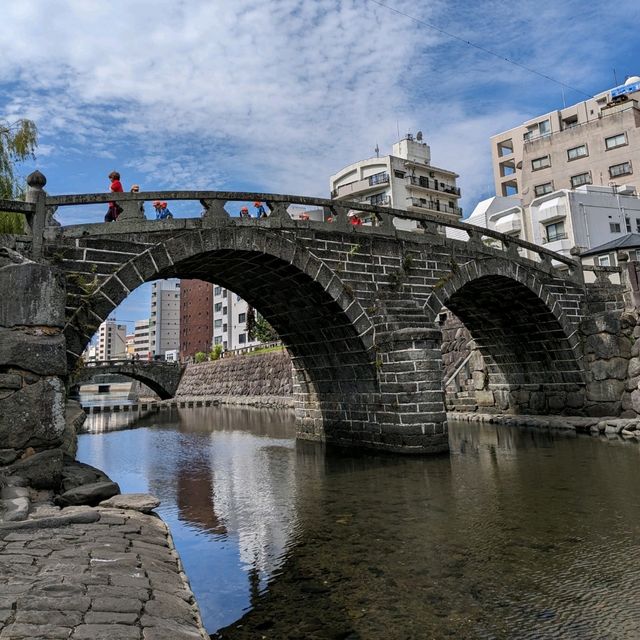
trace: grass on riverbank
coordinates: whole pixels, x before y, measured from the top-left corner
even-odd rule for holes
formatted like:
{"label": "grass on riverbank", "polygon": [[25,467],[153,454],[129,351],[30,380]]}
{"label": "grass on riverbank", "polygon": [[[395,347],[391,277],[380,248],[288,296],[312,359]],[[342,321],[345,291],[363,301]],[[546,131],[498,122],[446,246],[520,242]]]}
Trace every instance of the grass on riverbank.
{"label": "grass on riverbank", "polygon": [[277,345],[279,346],[274,346],[257,349],[242,355],[252,356],[255,355],[259,355],[272,352],[277,352],[282,351],[286,348],[281,345]]}

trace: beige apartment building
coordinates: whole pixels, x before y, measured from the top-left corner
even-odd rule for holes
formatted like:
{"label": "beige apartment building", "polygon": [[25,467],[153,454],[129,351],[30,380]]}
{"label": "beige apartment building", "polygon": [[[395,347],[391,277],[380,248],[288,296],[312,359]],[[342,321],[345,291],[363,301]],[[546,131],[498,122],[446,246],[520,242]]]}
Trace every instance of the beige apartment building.
{"label": "beige apartment building", "polygon": [[632,76],[623,84],[582,102],[535,118],[491,138],[493,166],[496,196],[518,196],[525,207],[535,199],[561,189],[575,189],[583,185],[612,186],[620,187],[634,180],[634,172],[640,172],[640,77]]}
{"label": "beige apartment building", "polygon": [[458,221],[463,213],[458,204],[460,190],[456,185],[457,173],[431,165],[431,154],[429,145],[423,141],[421,131],[415,136],[409,134],[393,145],[391,154],[383,157],[378,156],[357,162],[349,165],[330,177],[331,198],[338,200],[351,201],[381,206],[387,206],[412,212],[435,213]]}

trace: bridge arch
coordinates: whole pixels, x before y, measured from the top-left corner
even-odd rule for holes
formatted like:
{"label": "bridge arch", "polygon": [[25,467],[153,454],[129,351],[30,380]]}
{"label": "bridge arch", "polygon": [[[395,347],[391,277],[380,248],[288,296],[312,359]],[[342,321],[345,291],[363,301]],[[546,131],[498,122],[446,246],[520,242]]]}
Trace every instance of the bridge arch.
{"label": "bridge arch", "polygon": [[[273,326],[291,354],[294,370],[294,390],[299,430],[307,438],[340,439],[343,430],[353,428],[353,422],[375,422],[375,417],[369,414],[371,395],[378,389],[373,325],[366,312],[336,272],[305,247],[271,231],[248,227],[219,227],[183,232],[150,245],[121,266],[85,299],[66,324],[65,333],[70,364],[75,362],[102,320],[136,288],[145,282],[172,277],[205,280],[224,287],[239,295],[259,311]],[[105,246],[113,245],[113,239],[105,240]]]}
{"label": "bridge arch", "polygon": [[580,318],[577,303],[565,286],[561,297],[539,276],[515,263],[488,258],[471,264],[456,266],[426,301],[425,309],[429,317],[435,321],[442,310],[447,309],[459,319],[468,331],[484,361],[487,376],[476,380],[476,395],[484,392],[483,401],[490,404],[493,397],[496,408],[517,413],[560,413],[572,404],[574,412],[584,402],[585,375],[582,349],[577,330]]}
{"label": "bridge arch", "polygon": [[75,369],[70,380],[71,387],[77,387],[90,382],[98,375],[114,375],[123,376],[140,382],[148,387],[163,400],[172,398],[176,393],[184,368],[177,363],[152,362],[125,360],[121,361],[112,361],[94,364]]}

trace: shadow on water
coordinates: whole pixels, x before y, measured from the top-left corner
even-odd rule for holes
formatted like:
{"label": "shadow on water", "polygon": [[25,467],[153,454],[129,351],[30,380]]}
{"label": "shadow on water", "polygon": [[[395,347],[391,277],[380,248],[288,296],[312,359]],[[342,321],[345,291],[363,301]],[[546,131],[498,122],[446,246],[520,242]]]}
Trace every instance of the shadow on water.
{"label": "shadow on water", "polygon": [[[124,472],[124,490],[150,490],[162,498],[161,514],[169,523],[210,632],[219,639],[280,638],[376,640],[438,638],[532,639],[537,638],[636,638],[640,615],[625,598],[640,581],[640,569],[632,559],[640,550],[640,506],[636,498],[639,447],[604,443],[571,433],[470,424],[451,424],[451,456],[414,458],[337,450],[295,440],[291,413],[248,409],[215,408],[180,410],[142,418],[139,430],[100,435],[102,445],[85,436],[85,461],[104,459],[116,469],[107,469],[118,481]],[[100,456],[89,456],[91,445]]]}

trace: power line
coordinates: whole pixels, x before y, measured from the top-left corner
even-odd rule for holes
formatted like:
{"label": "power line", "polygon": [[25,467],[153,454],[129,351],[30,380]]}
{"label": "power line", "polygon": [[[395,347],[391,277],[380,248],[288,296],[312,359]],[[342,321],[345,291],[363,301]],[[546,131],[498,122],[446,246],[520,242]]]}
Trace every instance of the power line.
{"label": "power line", "polygon": [[513,60],[475,43],[467,40],[432,24],[403,12],[378,0],[368,0],[377,5],[409,19],[428,28],[436,31],[448,37],[456,40],[481,51],[538,76],[579,93],[588,97],[592,97],[590,94],[527,66]]}

